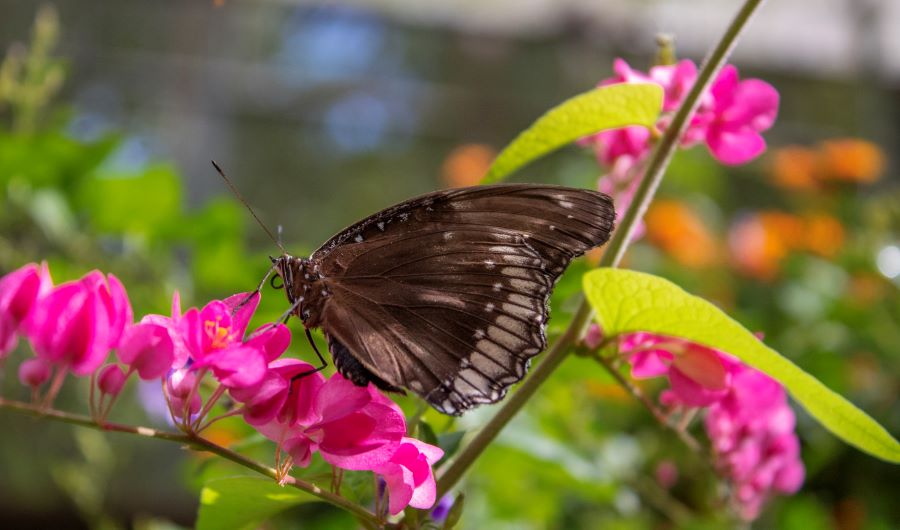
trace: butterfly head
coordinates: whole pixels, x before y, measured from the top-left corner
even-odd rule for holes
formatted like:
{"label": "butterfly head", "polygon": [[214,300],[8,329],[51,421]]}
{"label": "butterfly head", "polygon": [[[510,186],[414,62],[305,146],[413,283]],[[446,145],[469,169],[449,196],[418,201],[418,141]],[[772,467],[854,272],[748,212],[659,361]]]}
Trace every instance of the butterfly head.
{"label": "butterfly head", "polygon": [[319,276],[308,259],[295,257],[288,254],[284,254],[276,258],[270,257],[276,274],[281,280],[288,300],[292,306],[296,306],[294,313],[309,326],[315,326],[315,324],[309,321],[311,317],[311,312],[316,306],[315,296],[312,289]]}

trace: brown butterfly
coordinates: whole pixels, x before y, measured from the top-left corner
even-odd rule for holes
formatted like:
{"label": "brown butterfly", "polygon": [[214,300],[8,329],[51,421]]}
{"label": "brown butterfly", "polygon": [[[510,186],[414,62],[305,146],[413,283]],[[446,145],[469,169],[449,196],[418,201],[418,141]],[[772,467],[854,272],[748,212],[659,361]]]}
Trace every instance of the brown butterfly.
{"label": "brown butterfly", "polygon": [[540,184],[502,184],[441,191],[414,198],[376,213],[338,233],[306,259],[285,255],[271,259],[295,313],[307,328],[322,328],[338,371],[357,385],[372,383],[386,391],[412,390],[444,414],[459,415],[477,405],[501,400],[510,386],[524,378],[532,358],[546,347],[544,330],[549,314],[548,302],[553,286],[573,258],[607,241],[616,218],[610,197],[595,191]]}

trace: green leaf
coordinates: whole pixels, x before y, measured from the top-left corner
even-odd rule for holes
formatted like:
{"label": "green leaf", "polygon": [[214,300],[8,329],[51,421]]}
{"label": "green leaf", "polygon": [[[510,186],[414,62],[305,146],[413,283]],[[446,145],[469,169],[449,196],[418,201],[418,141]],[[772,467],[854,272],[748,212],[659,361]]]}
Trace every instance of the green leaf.
{"label": "green leaf", "polygon": [[176,222],[181,212],[182,191],[179,177],[171,167],[164,165],[156,165],[138,173],[105,173],[84,181],[78,190],[77,203],[80,210],[89,216],[93,228],[98,232],[117,234],[125,233],[142,235],[148,237],[157,236],[164,227]]}
{"label": "green leaf", "polygon": [[447,460],[453,456],[458,450],[461,444],[462,439],[466,433],[466,431],[462,430],[442,434],[437,436],[437,445],[444,451],[444,455],[441,459],[439,463]]}
{"label": "green leaf", "polygon": [[600,87],[576,96],[551,109],[515,138],[497,157],[481,182],[485,184],[501,180],[528,163],[580,138],[603,130],[635,125],[650,127],[655,123],[661,110],[663,94],[661,87],[655,84],[622,83]]}
{"label": "green leaf", "polygon": [[596,319],[607,337],[638,331],[645,331],[687,339],[731,354],[779,381],[802,406],[827,429],[848,443],[874,456],[892,462],[900,462],[900,444],[882,426],[861,410],[756,338],[753,334],[709,302],[688,293],[669,281],[652,275],[633,271],[612,269],[599,269],[584,275],[584,287],[587,298],[596,313]]}
{"label": "green leaf", "polygon": [[196,526],[196,530],[239,530],[258,527],[265,520],[286,509],[299,504],[318,500],[314,495],[293,488],[280,486],[271,479],[252,477],[230,477],[210,480],[206,483],[201,491],[199,512]]}

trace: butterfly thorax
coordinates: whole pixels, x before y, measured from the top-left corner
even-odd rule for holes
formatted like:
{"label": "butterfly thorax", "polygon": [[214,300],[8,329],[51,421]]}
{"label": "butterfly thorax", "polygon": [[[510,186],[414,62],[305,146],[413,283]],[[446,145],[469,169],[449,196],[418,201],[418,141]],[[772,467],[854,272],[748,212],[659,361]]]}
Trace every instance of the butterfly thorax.
{"label": "butterfly thorax", "polygon": [[296,305],[294,312],[303,322],[306,327],[312,328],[319,327],[321,323],[322,307],[328,295],[321,276],[309,259],[285,255],[273,260],[277,274],[282,278],[286,295],[292,306]]}

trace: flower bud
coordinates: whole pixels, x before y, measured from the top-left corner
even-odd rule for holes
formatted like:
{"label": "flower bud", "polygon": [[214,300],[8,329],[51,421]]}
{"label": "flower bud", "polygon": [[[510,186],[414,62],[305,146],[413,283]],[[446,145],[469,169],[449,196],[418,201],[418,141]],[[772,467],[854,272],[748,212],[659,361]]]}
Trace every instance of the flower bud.
{"label": "flower bud", "polygon": [[35,389],[44,384],[49,378],[51,374],[51,367],[47,362],[40,358],[32,358],[23,362],[20,366],[18,372],[19,380],[25,385]]}
{"label": "flower bud", "polygon": [[100,370],[97,385],[102,393],[113,396],[117,395],[121,392],[126,380],[126,375],[118,365],[110,364],[105,366]]}

